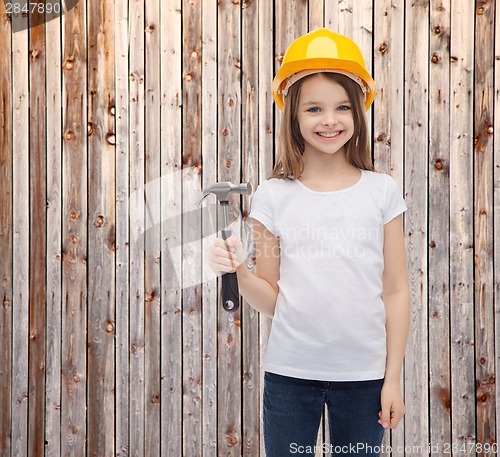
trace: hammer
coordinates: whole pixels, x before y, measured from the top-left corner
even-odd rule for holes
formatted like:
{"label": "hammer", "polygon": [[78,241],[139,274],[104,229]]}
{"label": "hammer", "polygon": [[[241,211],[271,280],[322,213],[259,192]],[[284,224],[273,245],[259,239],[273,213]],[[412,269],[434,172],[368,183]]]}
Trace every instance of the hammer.
{"label": "hammer", "polygon": [[[229,224],[228,212],[229,198],[230,194],[238,194],[249,195],[253,192],[251,183],[233,184],[229,182],[219,182],[204,190],[198,201],[198,205],[210,194],[215,194],[222,208],[224,229],[221,231],[222,239],[225,240],[231,236],[231,230],[226,228]],[[222,277],[222,306],[227,311],[236,312],[239,308],[239,291],[236,272],[231,273],[225,273]],[[226,242],[226,247],[229,249]]]}

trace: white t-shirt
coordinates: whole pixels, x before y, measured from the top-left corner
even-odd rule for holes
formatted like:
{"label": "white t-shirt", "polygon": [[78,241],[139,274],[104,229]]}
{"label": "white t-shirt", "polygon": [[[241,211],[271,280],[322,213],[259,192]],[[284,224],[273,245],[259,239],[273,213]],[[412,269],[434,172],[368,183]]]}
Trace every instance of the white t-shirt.
{"label": "white t-shirt", "polygon": [[281,251],[279,290],[265,362],[265,370],[286,376],[325,381],[356,381],[384,378],[386,355],[385,310],[382,299],[383,245],[384,225],[408,208],[395,180],[386,174],[362,170],[361,179],[352,186],[338,191],[319,192],[309,189],[298,180],[274,179],[266,180],[259,185],[253,197],[250,216],[259,221],[273,234],[279,238]]}

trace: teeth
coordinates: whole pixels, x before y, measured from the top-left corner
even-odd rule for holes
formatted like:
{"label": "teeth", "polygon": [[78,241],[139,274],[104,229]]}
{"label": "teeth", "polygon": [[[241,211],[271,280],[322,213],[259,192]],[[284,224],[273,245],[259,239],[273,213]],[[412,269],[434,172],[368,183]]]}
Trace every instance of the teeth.
{"label": "teeth", "polygon": [[338,136],[341,132],[338,131],[338,132],[327,133],[317,132],[319,136],[321,136],[327,138],[332,138]]}

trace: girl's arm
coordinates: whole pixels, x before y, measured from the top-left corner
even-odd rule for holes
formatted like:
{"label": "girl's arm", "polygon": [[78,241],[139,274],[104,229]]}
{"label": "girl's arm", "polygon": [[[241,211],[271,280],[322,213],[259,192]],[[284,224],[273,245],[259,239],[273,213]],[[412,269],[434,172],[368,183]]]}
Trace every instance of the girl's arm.
{"label": "girl's arm", "polygon": [[406,252],[401,214],[384,226],[384,260],[383,283],[383,297],[386,313],[386,343],[387,349],[385,379],[382,394],[382,407],[380,423],[386,428],[395,428],[404,414],[404,406],[400,386],[400,377],[409,330],[410,314],[410,304]]}
{"label": "girl's arm", "polygon": [[241,241],[232,235],[227,241],[231,252],[228,252],[223,240],[217,237],[210,251],[210,264],[212,269],[217,272],[232,272],[236,271],[240,293],[253,308],[269,317],[273,317],[279,290],[278,286],[280,262],[280,252],[279,239],[266,229],[264,225],[253,218],[253,231],[256,250],[256,272],[255,276],[246,266]]}

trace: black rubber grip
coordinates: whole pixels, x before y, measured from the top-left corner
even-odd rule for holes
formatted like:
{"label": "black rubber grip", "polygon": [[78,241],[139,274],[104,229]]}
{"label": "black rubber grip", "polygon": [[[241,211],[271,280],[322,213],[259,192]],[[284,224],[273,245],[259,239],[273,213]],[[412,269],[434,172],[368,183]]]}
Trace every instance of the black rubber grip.
{"label": "black rubber grip", "polygon": [[222,276],[222,305],[225,310],[229,312],[236,312],[239,308],[239,291],[236,273],[227,273]]}

